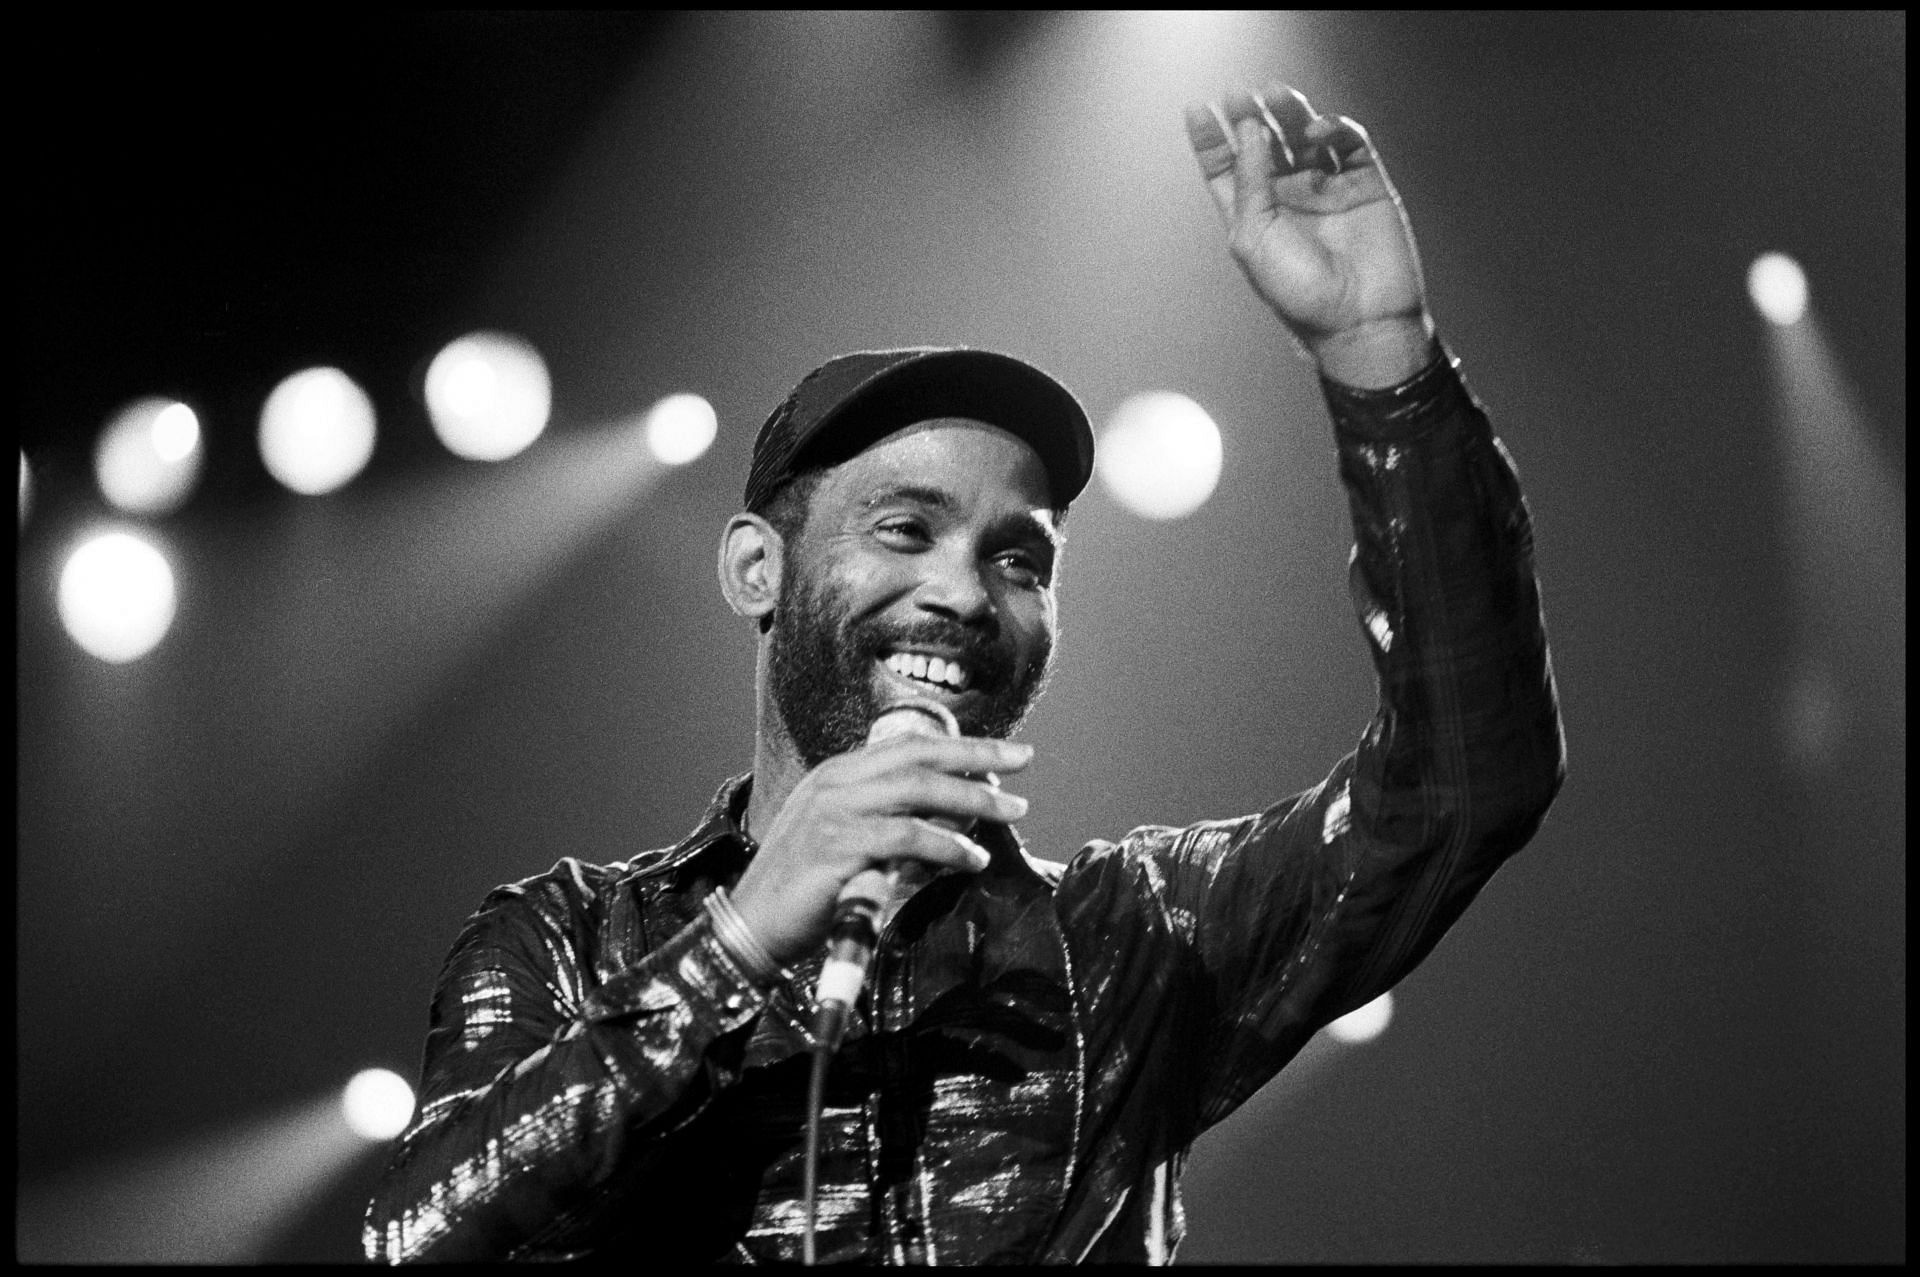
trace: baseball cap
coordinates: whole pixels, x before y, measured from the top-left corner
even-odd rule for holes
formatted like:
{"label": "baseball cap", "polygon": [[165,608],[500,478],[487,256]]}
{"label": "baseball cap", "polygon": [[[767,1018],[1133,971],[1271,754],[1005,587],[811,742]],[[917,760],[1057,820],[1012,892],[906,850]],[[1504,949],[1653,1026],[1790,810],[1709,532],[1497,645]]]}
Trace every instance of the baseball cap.
{"label": "baseball cap", "polygon": [[813,466],[838,464],[902,426],[935,418],[964,417],[1004,428],[1034,447],[1048,474],[1054,508],[1063,509],[1084,489],[1093,469],[1094,439],[1086,413],[1071,392],[1048,374],[1013,356],[968,347],[913,347],[848,353],[834,358],[807,374],[765,422],[756,438],[745,489],[745,510],[757,511],[793,476]]}

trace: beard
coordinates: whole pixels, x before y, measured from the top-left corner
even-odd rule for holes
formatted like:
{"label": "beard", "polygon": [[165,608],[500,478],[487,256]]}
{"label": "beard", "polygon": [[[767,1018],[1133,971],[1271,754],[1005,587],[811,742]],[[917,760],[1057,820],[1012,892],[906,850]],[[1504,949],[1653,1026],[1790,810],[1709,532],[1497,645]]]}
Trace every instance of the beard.
{"label": "beard", "polygon": [[906,646],[927,645],[956,650],[973,676],[969,694],[954,711],[963,735],[1006,738],[1017,730],[1044,689],[1051,669],[1052,637],[1044,632],[1036,656],[1023,668],[996,620],[978,626],[933,616],[891,624],[872,617],[855,622],[850,605],[795,570],[783,575],[773,618],[769,674],[775,706],[807,769],[865,744],[872,723],[887,702],[876,691],[876,663],[883,653]]}

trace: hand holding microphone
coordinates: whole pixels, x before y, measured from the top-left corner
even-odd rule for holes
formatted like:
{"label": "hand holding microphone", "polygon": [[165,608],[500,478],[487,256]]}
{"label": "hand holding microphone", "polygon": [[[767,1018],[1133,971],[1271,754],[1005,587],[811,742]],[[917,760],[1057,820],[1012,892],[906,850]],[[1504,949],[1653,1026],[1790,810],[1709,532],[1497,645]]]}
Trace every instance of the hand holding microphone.
{"label": "hand holding microphone", "polygon": [[848,895],[884,906],[889,897],[878,890],[892,865],[900,878],[947,868],[976,872],[986,865],[985,853],[962,832],[979,821],[1011,822],[1026,814],[1027,801],[977,777],[1023,770],[1033,757],[1030,745],[949,734],[950,715],[936,702],[914,700],[878,715],[867,746],[824,761],[800,780],[760,840],[757,854],[731,895],[740,917],[775,960],[784,966],[824,945],[848,885],[859,879]]}
{"label": "hand holding microphone", "polygon": [[[896,859],[881,869],[868,869],[850,878],[840,892],[835,927],[849,914],[873,912],[875,929],[883,926],[893,910],[934,874],[921,862],[909,859]],[[873,720],[867,739],[868,749],[906,736],[959,737],[958,721],[944,706],[929,700],[900,700],[886,707]],[[948,816],[925,816],[928,822],[964,835],[970,834],[977,820],[960,821]],[[997,785],[997,780],[989,772],[988,783]]]}
{"label": "hand holding microphone", "polygon": [[[815,1028],[824,1050],[836,1050],[878,944],[879,934],[900,904],[935,874],[923,862],[903,858],[890,861],[883,869],[867,869],[848,880],[841,890],[828,937],[828,951],[815,992],[819,1010]],[[905,700],[886,707],[874,720],[866,742],[869,749],[903,737],[956,738],[960,734],[957,720],[943,705],[927,700]],[[949,816],[928,816],[921,819],[964,836],[974,828],[976,821],[961,822]],[[989,772],[986,782],[997,786],[997,779]]]}

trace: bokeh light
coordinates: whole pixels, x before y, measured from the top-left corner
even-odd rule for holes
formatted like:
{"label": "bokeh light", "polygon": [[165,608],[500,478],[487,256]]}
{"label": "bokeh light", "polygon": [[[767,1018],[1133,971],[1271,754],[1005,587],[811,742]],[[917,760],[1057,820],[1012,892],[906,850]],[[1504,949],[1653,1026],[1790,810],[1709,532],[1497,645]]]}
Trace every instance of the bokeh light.
{"label": "bokeh light", "polygon": [[26,455],[22,449],[20,465],[19,506],[19,518],[22,528],[26,523],[31,503],[32,487],[30,467]]}
{"label": "bokeh light", "polygon": [[1329,1023],[1326,1030],[1329,1036],[1343,1043],[1356,1044],[1374,1040],[1389,1026],[1393,1013],[1393,999],[1390,991]]}
{"label": "bokeh light", "polygon": [[198,418],[185,404],[174,403],[157,415],[152,424],[151,435],[153,450],[164,461],[178,464],[197,449],[200,436]]}
{"label": "bokeh light", "polygon": [[717,415],[709,402],[698,394],[682,393],[664,397],[648,413],[646,423],[648,445],[656,458],[667,465],[683,465],[696,460],[706,452],[717,435]]}
{"label": "bokeh light", "polygon": [[551,383],[545,361],[534,347],[519,337],[499,332],[474,332],[450,342],[431,362],[425,378],[424,392],[432,428],[445,446],[456,455],[471,460],[500,461],[522,452],[546,429],[551,409]]}
{"label": "bokeh light", "polygon": [[114,506],[133,515],[158,515],[177,509],[190,496],[200,476],[202,455],[199,419],[187,404],[160,397],[145,397],[127,404],[108,421],[95,444],[94,463],[96,480],[103,495]]}
{"label": "bokeh light", "polygon": [[416,1099],[410,1085],[395,1072],[381,1068],[362,1070],[350,1080],[341,1097],[342,1116],[354,1133],[369,1141],[384,1141],[399,1135],[411,1120]]}
{"label": "bokeh light", "polygon": [[162,553],[144,538],[125,530],[99,534],[80,544],[68,558],[58,583],[57,606],[62,623],[75,643],[95,657],[111,663],[127,663],[146,655],[164,638],[175,616],[176,602],[173,573]]}
{"label": "bokeh light", "polygon": [[263,463],[276,480],[301,495],[320,495],[339,489],[359,474],[372,456],[376,433],[375,410],[369,397],[345,372],[333,367],[316,367],[294,373],[283,380],[270,394],[261,412],[258,442]]}
{"label": "bokeh light", "polygon": [[1100,439],[1096,453],[1096,468],[1111,494],[1128,510],[1148,520],[1172,520],[1192,514],[1212,495],[1221,473],[1223,456],[1220,432],[1206,411],[1190,398],[1174,392],[1153,392],[1130,397],[1119,406]]}
{"label": "bokeh light", "polygon": [[1749,269],[1747,280],[1749,295],[1755,305],[1770,322],[1783,327],[1791,326],[1801,319],[1809,302],[1809,285],[1804,271],[1793,258],[1779,252],[1768,252],[1756,258]]}

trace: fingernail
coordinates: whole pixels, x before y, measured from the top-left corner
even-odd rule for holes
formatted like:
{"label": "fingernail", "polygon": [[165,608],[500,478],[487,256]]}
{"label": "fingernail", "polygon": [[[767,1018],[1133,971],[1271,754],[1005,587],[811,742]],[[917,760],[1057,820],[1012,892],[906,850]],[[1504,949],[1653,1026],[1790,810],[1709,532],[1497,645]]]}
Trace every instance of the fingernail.
{"label": "fingernail", "polygon": [[1012,757],[1021,762],[1029,761],[1034,753],[1034,747],[1031,743],[1019,742],[1005,742]]}
{"label": "fingernail", "polygon": [[1015,819],[1025,816],[1029,808],[1029,801],[1023,796],[1003,791],[1000,795],[1003,807],[1011,813]]}
{"label": "fingernail", "polygon": [[991,862],[991,856],[985,849],[974,843],[969,843],[971,865],[976,871],[986,869]]}

